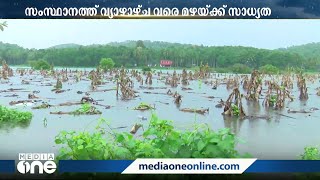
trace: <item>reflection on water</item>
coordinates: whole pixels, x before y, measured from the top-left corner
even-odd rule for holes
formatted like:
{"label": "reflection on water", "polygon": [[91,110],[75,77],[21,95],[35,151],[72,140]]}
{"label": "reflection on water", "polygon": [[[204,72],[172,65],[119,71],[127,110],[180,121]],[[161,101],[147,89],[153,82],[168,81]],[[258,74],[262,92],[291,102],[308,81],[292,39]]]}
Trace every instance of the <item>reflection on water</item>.
{"label": "reflection on water", "polygon": [[25,121],[23,122],[1,122],[0,125],[0,134],[2,130],[3,131],[6,131],[8,134],[12,129],[16,128],[27,129],[30,125],[31,121]]}
{"label": "reflection on water", "polygon": [[[222,116],[223,108],[215,107],[221,99],[226,100],[232,90],[227,90],[223,84],[214,89],[208,84],[202,84],[199,89],[199,81],[192,81],[188,87],[194,90],[182,90],[180,86],[175,89],[167,86],[161,81],[154,79],[152,87],[168,87],[165,89],[144,90],[139,88],[139,84],[135,81],[135,90],[140,92],[138,98],[128,101],[117,99],[115,91],[97,92],[90,92],[92,99],[101,100],[98,104],[111,105],[110,109],[96,106],[102,113],[101,115],[83,116],[61,115],[53,115],[49,112],[58,111],[69,112],[75,110],[81,106],[69,106],[53,107],[46,109],[32,110],[30,106],[17,108],[34,112],[32,122],[18,126],[0,125],[0,144],[6,144],[0,148],[0,159],[10,159],[15,158],[19,152],[58,152],[59,146],[54,145],[54,138],[61,130],[72,131],[70,130],[81,131],[85,130],[94,131],[100,117],[108,119],[112,128],[123,127],[115,130],[129,132],[132,126],[137,122],[142,123],[146,128],[152,112],[148,111],[141,112],[132,109],[141,103],[155,104],[157,114],[160,118],[172,120],[176,128],[181,129],[189,128],[194,124],[206,123],[214,130],[228,128],[246,143],[238,144],[237,149],[242,153],[248,152],[255,157],[262,159],[298,159],[298,155],[302,153],[305,146],[320,144],[320,123],[319,119],[320,111],[315,111],[309,114],[293,113],[288,113],[287,109],[299,110],[314,107],[319,108],[319,97],[315,95],[314,89],[320,86],[319,81],[315,83],[309,83],[309,99],[305,102],[299,101],[299,92],[295,85],[293,91],[294,101],[285,103],[286,107],[282,110],[266,109],[262,104],[263,98],[256,102],[248,102],[243,98],[244,111],[249,115],[258,116],[270,116],[269,120],[262,118],[240,119],[236,117]],[[80,100],[85,94],[78,94],[77,91],[90,91],[90,81],[63,83],[63,89],[72,89],[63,93],[57,94],[51,91],[52,86],[43,86],[47,83],[54,83],[56,81],[36,75],[30,75],[26,77],[16,76],[9,79],[11,84],[2,84],[0,90],[5,90],[11,88],[24,88],[28,91],[40,91],[37,95],[52,105],[68,102],[75,102]],[[15,100],[26,100],[29,92],[15,92],[19,97],[5,97],[14,93],[2,92],[0,96],[2,105],[9,106],[9,102]],[[203,115],[178,111],[182,108],[209,108],[209,113]],[[172,97],[165,94],[170,88],[173,93],[176,91],[183,96],[180,106],[176,106]],[[110,89],[115,87],[115,82],[108,82],[97,89]],[[29,85],[21,85],[23,79],[33,79]],[[156,92],[160,94],[146,94],[145,91]],[[141,117],[147,117],[147,120],[141,120]],[[268,89],[264,85],[263,92]],[[221,79],[226,75],[219,75]],[[41,102],[32,105],[38,106]],[[241,93],[246,93],[240,88]],[[213,96],[216,98],[207,98]]]}
{"label": "reflection on water", "polygon": [[239,134],[242,124],[244,120],[234,116],[223,116],[224,124],[225,127],[230,129],[232,133],[237,134],[235,135]]}

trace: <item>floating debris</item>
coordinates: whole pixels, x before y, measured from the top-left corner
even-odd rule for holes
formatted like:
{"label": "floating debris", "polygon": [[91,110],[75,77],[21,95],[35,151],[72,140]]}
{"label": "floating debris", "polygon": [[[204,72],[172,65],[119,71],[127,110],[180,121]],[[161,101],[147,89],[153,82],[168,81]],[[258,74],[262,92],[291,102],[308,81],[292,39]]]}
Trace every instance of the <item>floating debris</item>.
{"label": "floating debris", "polygon": [[186,108],[182,108],[184,109],[180,109],[180,111],[187,112],[196,113],[200,114],[204,114],[209,112],[209,108],[205,109],[196,109]]}
{"label": "floating debris", "polygon": [[132,134],[136,134],[137,131],[142,127],[143,129],[143,125],[141,124],[135,124],[132,128],[130,132]]}
{"label": "floating debris", "polygon": [[32,100],[20,100],[18,101],[12,101],[8,104],[11,105],[16,105],[21,104],[30,105],[38,101]]}
{"label": "floating debris", "polygon": [[147,117],[141,116],[141,115],[137,117],[142,120],[147,120]]}
{"label": "floating debris", "polygon": [[[101,92],[114,91],[117,89],[115,88],[111,88],[113,89],[105,89],[99,90],[89,91],[86,93],[93,92]],[[82,93],[83,93],[83,92],[82,91]]]}
{"label": "floating debris", "polygon": [[28,99],[38,99],[40,97],[38,97],[33,94],[28,94]]}
{"label": "floating debris", "polygon": [[25,89],[21,88],[16,89],[10,88],[6,90],[1,90],[0,93],[7,92],[31,92],[29,91],[25,91]]}
{"label": "floating debris", "polygon": [[243,119],[262,119],[269,120],[272,118],[269,116],[258,116],[250,115],[248,116],[248,115],[241,118]]}
{"label": "floating debris", "polygon": [[66,106],[79,105],[84,104],[81,102],[68,102],[64,103],[61,103],[56,106]]}
{"label": "floating debris", "polygon": [[188,90],[194,90],[191,88],[182,87],[181,89],[185,91]]}
{"label": "floating debris", "polygon": [[62,93],[67,91],[71,91],[69,90],[71,89],[63,90],[57,89],[59,90],[55,90],[56,95],[57,94]]}
{"label": "floating debris", "polygon": [[53,106],[45,102],[42,103],[42,104],[38,106],[32,107],[32,109],[44,109],[52,107]]}
{"label": "floating debris", "polygon": [[169,105],[169,103],[159,101],[155,101],[166,105]]}
{"label": "floating debris", "polygon": [[45,118],[43,120],[44,126],[46,129],[47,125],[47,119]]}
{"label": "floating debris", "polygon": [[146,89],[150,90],[161,89],[167,89],[167,87],[149,87],[143,86],[139,86],[140,89]]}
{"label": "floating debris", "polygon": [[166,93],[162,93],[154,92],[147,91],[142,93],[149,94],[161,94],[166,95]]}
{"label": "floating debris", "polygon": [[94,115],[101,114],[103,113],[96,108],[97,107],[92,106],[89,104],[83,104],[82,107],[74,111],[70,112],[64,112],[60,111],[56,112],[50,112],[50,114],[56,114],[63,115],[61,114],[76,115]]}
{"label": "floating debris", "polygon": [[6,95],[3,97],[18,97],[20,95],[14,94],[10,95]]}
{"label": "floating debris", "polygon": [[312,113],[312,111],[300,110],[292,110],[288,109],[287,112],[290,113]]}
{"label": "floating debris", "polygon": [[144,103],[140,103],[139,106],[135,107],[134,110],[140,110],[142,111],[147,110],[154,109],[156,108],[151,106],[151,105]]}

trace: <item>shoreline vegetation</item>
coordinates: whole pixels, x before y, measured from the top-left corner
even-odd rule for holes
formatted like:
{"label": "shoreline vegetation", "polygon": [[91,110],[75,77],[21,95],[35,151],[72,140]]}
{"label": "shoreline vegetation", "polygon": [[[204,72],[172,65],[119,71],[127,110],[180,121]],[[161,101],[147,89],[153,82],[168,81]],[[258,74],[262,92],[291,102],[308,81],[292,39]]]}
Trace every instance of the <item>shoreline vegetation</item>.
{"label": "shoreline vegetation", "polygon": [[57,67],[72,68],[96,68],[102,58],[111,58],[114,62],[114,67],[117,68],[123,67],[131,69],[150,67],[155,70],[162,69],[168,69],[159,67],[160,60],[171,60],[173,63],[171,69],[177,70],[181,69],[194,70],[202,64],[207,64],[212,68],[212,72],[223,73],[236,73],[249,74],[252,70],[261,68],[272,65],[274,71],[278,71],[282,72],[289,68],[299,68],[304,70],[304,72],[318,72],[320,69],[320,53],[316,50],[320,48],[320,43],[312,43],[304,45],[285,48],[281,48],[272,50],[241,46],[209,46],[185,44],[154,41],[140,41],[132,41],[116,42],[105,44],[86,45],[86,46],[74,44],[63,44],[44,49],[27,49],[14,44],[4,43],[0,42],[0,57],[5,60],[12,66],[28,66],[35,61],[46,61],[51,65]]}
{"label": "shoreline vegetation", "polygon": [[[174,70],[181,71],[185,70],[188,71],[195,71],[200,68],[196,66],[191,68],[177,67],[148,67],[142,66],[140,67],[135,67],[129,68],[127,69],[134,70],[139,70],[143,71],[144,68],[150,68],[150,71],[176,71]],[[212,73],[229,74],[249,74],[255,69],[250,69],[250,71],[236,71],[230,70],[233,68],[210,68],[210,72]],[[95,69],[98,67],[90,66],[55,66],[55,68],[60,69]],[[272,71],[268,71],[267,69],[266,73],[274,75],[280,74],[284,74],[291,70],[292,71],[299,71],[302,69],[296,68],[289,68],[285,70],[279,70],[275,72],[271,70]],[[306,74],[317,74],[320,72],[316,70],[304,70],[303,72]],[[19,68],[32,68],[32,66],[28,65],[13,65],[10,67]]]}

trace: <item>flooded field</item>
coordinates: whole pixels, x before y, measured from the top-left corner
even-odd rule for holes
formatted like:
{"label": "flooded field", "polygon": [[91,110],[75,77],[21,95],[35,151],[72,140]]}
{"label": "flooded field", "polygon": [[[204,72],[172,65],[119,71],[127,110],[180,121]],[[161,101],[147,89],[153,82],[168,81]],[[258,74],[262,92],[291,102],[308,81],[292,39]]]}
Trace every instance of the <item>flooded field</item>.
{"label": "flooded field", "polygon": [[[224,108],[216,106],[220,100],[226,101],[234,88],[227,88],[226,80],[240,75],[211,73],[208,79],[197,79],[189,81],[189,85],[183,85],[179,82],[177,88],[165,83],[165,77],[172,74],[172,70],[162,70],[162,74],[158,76],[159,69],[152,75],[152,85],[145,84],[141,85],[136,78],[131,78],[134,84],[133,89],[138,97],[128,100],[123,100],[116,97],[116,82],[109,73],[104,74],[102,85],[98,85],[96,90],[91,89],[91,81],[87,75],[83,75],[80,81],[76,82],[76,73],[72,72],[68,73],[68,80],[62,83],[64,92],[57,93],[53,90],[57,80],[49,75],[45,76],[35,71],[31,74],[27,73],[22,76],[14,69],[14,75],[7,80],[1,80],[0,95],[1,105],[27,111],[32,111],[33,117],[31,123],[20,127],[2,125],[0,131],[0,159],[16,159],[18,153],[25,152],[52,152],[57,153],[59,147],[55,145],[54,138],[61,130],[94,131],[100,117],[106,118],[110,123],[111,127],[119,131],[125,131],[129,132],[135,123],[141,123],[146,126],[152,111],[145,111],[133,110],[142,102],[154,106],[156,114],[161,118],[173,121],[175,126],[181,130],[192,127],[193,124],[206,123],[213,129],[230,128],[243,142],[237,145],[237,149],[241,152],[247,152],[260,159],[298,159],[305,146],[312,145],[318,145],[320,141],[320,123],[319,98],[316,88],[320,87],[319,77],[306,81],[309,99],[303,101],[299,100],[300,91],[297,87],[297,78],[293,79],[293,89],[289,89],[294,99],[291,103],[287,98],[283,109],[279,110],[263,107],[264,93],[269,89],[264,82],[271,78],[267,76],[263,79],[262,94],[257,102],[242,99],[242,104],[247,116],[256,116],[256,118],[244,118],[230,117],[222,115]],[[50,114],[50,112],[68,112],[76,110],[82,105],[58,106],[58,104],[70,102],[79,102],[84,96],[88,96],[102,104],[94,106],[103,114],[95,115],[80,115]],[[172,96],[167,94],[168,90],[175,91],[183,97],[179,107]],[[183,108],[200,109],[210,109],[207,113],[203,114],[179,111]],[[12,105],[12,101],[28,100],[30,92],[39,97],[31,102]],[[54,106],[46,109],[33,109],[31,108],[42,104],[44,102]],[[211,81],[219,81],[216,90],[209,82]],[[305,113],[288,113],[289,109],[293,111],[305,110]],[[240,83],[239,87],[240,93],[247,94]],[[91,69],[78,69],[88,73]],[[76,69],[69,68],[68,71],[75,71]],[[274,77],[281,82],[281,77]],[[268,116],[268,119],[257,117]],[[183,71],[175,71],[179,74]],[[144,131],[140,128],[139,132]],[[145,75],[142,76],[145,81]]]}

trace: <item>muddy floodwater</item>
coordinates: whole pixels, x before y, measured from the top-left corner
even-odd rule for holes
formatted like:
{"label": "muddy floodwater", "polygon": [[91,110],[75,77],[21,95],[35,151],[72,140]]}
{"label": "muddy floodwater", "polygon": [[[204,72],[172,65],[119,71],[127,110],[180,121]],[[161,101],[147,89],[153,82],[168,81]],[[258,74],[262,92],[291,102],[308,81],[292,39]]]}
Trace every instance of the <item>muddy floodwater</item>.
{"label": "muddy floodwater", "polygon": [[[320,109],[309,113],[288,113],[287,110],[310,110],[310,108],[319,108],[320,97],[316,95],[316,88],[320,86],[319,79],[315,79],[315,83],[307,82],[309,99],[305,101],[299,101],[299,91],[295,82],[292,92],[294,99],[293,103],[286,100],[283,110],[266,109],[262,104],[263,98],[258,102],[249,102],[243,99],[243,105],[247,115],[270,115],[272,119],[247,119],[243,120],[222,116],[223,108],[215,107],[221,99],[226,100],[232,91],[227,89],[225,84],[221,84],[215,89],[210,85],[198,80],[190,81],[190,85],[185,86],[193,90],[181,90],[181,83],[176,88],[166,85],[162,80],[157,80],[158,76],[153,74],[153,84],[149,87],[166,87],[166,89],[149,89],[139,88],[140,84],[134,81],[134,90],[138,91],[139,97],[128,101],[117,99],[115,90],[103,92],[90,92],[90,97],[104,105],[111,105],[110,110],[100,106],[95,106],[103,113],[99,115],[82,115],[78,116],[68,115],[55,115],[49,113],[55,111],[74,111],[81,105],[54,107],[43,109],[30,109],[34,106],[40,105],[41,102],[10,106],[8,102],[28,99],[28,94],[34,91],[39,91],[36,95],[44,102],[54,105],[62,103],[80,101],[85,94],[78,94],[77,91],[85,92],[90,91],[90,81],[84,77],[78,82],[71,78],[68,82],[64,82],[62,89],[68,91],[57,94],[52,91],[53,86],[44,86],[48,83],[56,84],[56,80],[52,78],[44,78],[38,74],[21,76],[17,73],[6,83],[2,80],[0,90],[24,88],[24,92],[4,92],[0,93],[1,104],[11,108],[15,108],[33,112],[33,118],[30,124],[23,127],[14,127],[0,126],[0,159],[16,159],[19,152],[58,152],[59,146],[55,145],[54,138],[61,130],[93,131],[98,121],[101,116],[110,121],[111,127],[118,128],[117,131],[129,131],[134,124],[139,122],[147,126],[151,113],[150,111],[138,111],[132,109],[142,102],[154,105],[158,116],[163,119],[173,120],[175,127],[182,130],[191,127],[195,123],[207,123],[212,129],[217,130],[221,128],[229,128],[242,140],[236,147],[241,153],[247,152],[260,159],[300,159],[299,155],[303,152],[305,146],[320,144]],[[182,102],[180,108],[209,108],[209,113],[203,115],[180,111],[174,102],[174,97],[165,94],[169,89],[182,95]],[[115,82],[105,80],[105,84],[98,86],[98,90],[116,88]],[[218,78],[233,76],[228,74],[216,76]],[[22,80],[29,81],[29,84],[22,84]],[[149,94],[143,92],[156,92],[160,94]],[[267,90],[267,86],[263,86],[263,93]],[[15,97],[7,97],[14,94],[19,95]],[[244,92],[240,84],[240,93]],[[144,88],[150,86],[143,84]],[[48,120],[44,124],[44,118]],[[207,98],[213,96],[216,98]]]}

